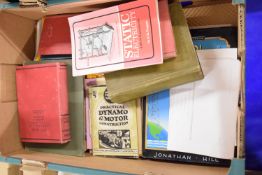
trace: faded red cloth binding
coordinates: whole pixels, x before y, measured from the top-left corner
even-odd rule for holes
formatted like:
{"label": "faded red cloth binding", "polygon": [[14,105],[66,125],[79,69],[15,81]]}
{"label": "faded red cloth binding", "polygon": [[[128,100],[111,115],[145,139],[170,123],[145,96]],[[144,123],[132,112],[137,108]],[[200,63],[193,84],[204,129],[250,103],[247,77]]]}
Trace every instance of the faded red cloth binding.
{"label": "faded red cloth binding", "polygon": [[32,65],[18,66],[16,70],[17,92],[18,101],[19,123],[21,142],[47,143],[57,143],[61,144],[70,141],[69,111],[68,104],[68,97],[67,76],[66,65],[62,63],[50,63],[46,64],[36,64]]}

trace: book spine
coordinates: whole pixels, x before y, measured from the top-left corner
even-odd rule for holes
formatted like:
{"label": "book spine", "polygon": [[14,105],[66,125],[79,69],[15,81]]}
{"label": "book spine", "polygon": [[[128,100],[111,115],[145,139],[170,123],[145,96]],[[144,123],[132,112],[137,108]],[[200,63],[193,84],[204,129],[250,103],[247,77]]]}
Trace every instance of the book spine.
{"label": "book spine", "polygon": [[67,70],[66,66],[62,66],[60,65],[59,71],[59,75],[58,75],[60,83],[59,84],[59,92],[60,98],[59,96],[60,104],[60,114],[61,138],[61,142],[64,143],[70,141],[71,137],[70,130],[70,125],[68,103],[68,91],[67,74]]}
{"label": "book spine", "polygon": [[62,131],[61,138],[61,142],[64,143],[70,141],[71,138],[70,129],[69,115],[62,115],[60,116],[61,118],[61,124],[62,128],[61,126]]}
{"label": "book spine", "polygon": [[194,164],[207,165],[212,166],[229,167],[231,163],[231,160],[227,159],[223,159],[217,158],[201,155],[186,153],[174,151],[154,150],[148,150],[144,149],[143,152],[143,158],[146,158],[158,160],[163,160],[173,162],[185,163]]}

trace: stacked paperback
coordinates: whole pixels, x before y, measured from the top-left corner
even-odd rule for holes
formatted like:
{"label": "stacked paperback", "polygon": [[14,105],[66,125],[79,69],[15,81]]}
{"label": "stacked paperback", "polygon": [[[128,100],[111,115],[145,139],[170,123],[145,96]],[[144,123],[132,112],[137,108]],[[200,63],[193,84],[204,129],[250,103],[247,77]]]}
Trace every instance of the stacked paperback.
{"label": "stacked paperback", "polygon": [[48,16],[39,20],[37,30],[37,37],[36,59],[41,61],[26,62],[23,66],[17,67],[17,89],[19,112],[20,135],[25,147],[29,150],[77,156],[85,156],[86,151],[95,156],[113,156],[133,158],[140,158],[213,165],[220,166],[228,166],[234,155],[234,150],[236,139],[236,129],[240,75],[240,63],[237,59],[237,50],[232,48],[204,50],[196,51],[184,13],[180,3],[168,4],[167,0],[138,0],[83,14],[72,14]]}

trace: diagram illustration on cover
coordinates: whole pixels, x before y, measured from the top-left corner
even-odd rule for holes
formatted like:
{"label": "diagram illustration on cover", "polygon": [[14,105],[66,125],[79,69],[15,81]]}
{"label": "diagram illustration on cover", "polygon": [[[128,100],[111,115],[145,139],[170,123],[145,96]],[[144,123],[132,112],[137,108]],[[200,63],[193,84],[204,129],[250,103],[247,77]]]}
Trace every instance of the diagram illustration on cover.
{"label": "diagram illustration on cover", "polygon": [[79,53],[80,51],[80,58],[78,59],[88,59],[94,57],[108,55],[111,51],[113,36],[114,29],[110,25],[106,24],[105,25],[87,29],[79,30],[79,34],[80,48]]}
{"label": "diagram illustration on cover", "polygon": [[105,73],[120,70],[155,65],[163,63],[163,54],[160,24],[158,9],[158,1],[139,0],[99,10],[75,16],[68,18],[69,22],[71,36],[73,76],[79,76],[88,74]]}

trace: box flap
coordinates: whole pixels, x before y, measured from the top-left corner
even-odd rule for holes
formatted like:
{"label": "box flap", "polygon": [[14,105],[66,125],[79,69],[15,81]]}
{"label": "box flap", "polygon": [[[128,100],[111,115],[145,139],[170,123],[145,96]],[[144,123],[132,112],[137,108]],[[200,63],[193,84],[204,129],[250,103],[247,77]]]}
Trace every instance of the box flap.
{"label": "box flap", "polygon": [[15,77],[16,69],[16,65],[14,65],[0,64],[0,98],[0,102],[10,102],[15,101],[17,100],[16,93],[16,75]]}
{"label": "box flap", "polygon": [[6,155],[11,153],[22,149],[22,146],[19,137],[19,133],[18,128],[19,128],[18,124],[18,120],[17,103],[15,102],[12,102],[8,103],[0,103],[0,112],[1,110],[0,121],[1,125],[0,130],[0,155]]}
{"label": "box flap", "polygon": [[0,11],[0,46],[1,44],[0,51],[1,55],[0,56],[0,63],[11,64],[21,64],[23,61],[34,57],[35,43],[34,35],[35,21],[31,20],[14,15],[6,13],[2,11]]}

